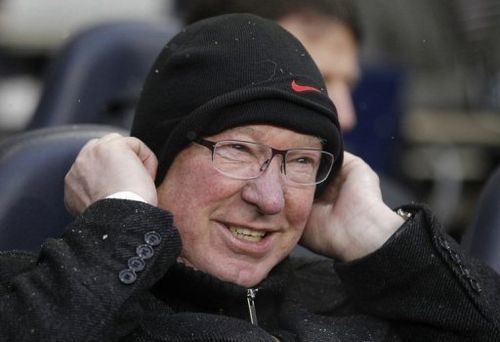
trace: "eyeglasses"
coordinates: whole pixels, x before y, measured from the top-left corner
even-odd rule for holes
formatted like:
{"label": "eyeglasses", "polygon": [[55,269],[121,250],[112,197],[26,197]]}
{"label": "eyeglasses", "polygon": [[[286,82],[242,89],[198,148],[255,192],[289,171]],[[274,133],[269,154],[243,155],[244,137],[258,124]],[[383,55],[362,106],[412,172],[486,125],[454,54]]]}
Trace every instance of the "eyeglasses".
{"label": "eyeglasses", "polygon": [[272,159],[277,155],[282,155],[281,171],[291,183],[302,185],[316,185],[326,180],[331,172],[334,160],[334,155],[321,149],[307,148],[297,148],[285,150],[278,150],[266,145],[252,142],[235,140],[225,140],[214,142],[203,139],[197,139],[194,142],[206,147],[212,151],[212,161],[214,168],[224,175],[234,179],[247,180],[255,179],[262,175],[271,163]]}

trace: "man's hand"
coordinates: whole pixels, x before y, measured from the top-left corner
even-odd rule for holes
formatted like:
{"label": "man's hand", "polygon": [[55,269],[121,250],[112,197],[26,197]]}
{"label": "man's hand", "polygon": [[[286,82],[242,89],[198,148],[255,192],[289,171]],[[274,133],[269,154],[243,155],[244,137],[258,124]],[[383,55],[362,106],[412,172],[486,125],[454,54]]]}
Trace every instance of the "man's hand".
{"label": "man's hand", "polygon": [[157,159],[151,150],[137,138],[129,137],[124,137],[116,133],[112,133],[101,138],[91,140],[83,147],[65,178],[65,206],[71,214],[77,215],[84,211],[89,205],[114,193],[122,191],[130,191],[135,193],[152,205],[157,205],[157,195],[154,182],[157,166]]}
{"label": "man's hand", "polygon": [[331,257],[335,257],[347,261],[363,257],[381,247],[385,242],[405,221],[383,203],[378,177],[372,169],[361,159],[345,151],[344,158],[344,163],[334,182],[330,183],[322,195],[314,204],[304,233],[301,242],[304,246],[318,253]]}

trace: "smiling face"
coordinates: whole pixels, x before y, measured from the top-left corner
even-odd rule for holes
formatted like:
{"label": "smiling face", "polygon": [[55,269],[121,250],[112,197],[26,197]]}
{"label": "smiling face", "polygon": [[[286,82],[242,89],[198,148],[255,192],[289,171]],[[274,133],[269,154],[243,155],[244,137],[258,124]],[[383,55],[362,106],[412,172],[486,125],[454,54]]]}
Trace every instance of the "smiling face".
{"label": "smiling face", "polygon": [[[254,286],[267,276],[270,270],[290,253],[301,237],[312,206],[315,190],[315,186],[290,186],[281,172],[281,158],[274,158],[266,171],[258,178],[250,180],[236,180],[223,175],[214,168],[211,161],[211,151],[204,146],[192,144],[178,154],[158,190],[159,207],[173,212],[175,224],[180,233],[183,243],[180,261],[220,279],[248,287]],[[286,149],[303,147],[312,148],[321,148],[320,139],[285,129],[267,125],[250,125],[235,128],[207,138],[212,141],[229,140],[239,140],[257,142],[279,149]]]}

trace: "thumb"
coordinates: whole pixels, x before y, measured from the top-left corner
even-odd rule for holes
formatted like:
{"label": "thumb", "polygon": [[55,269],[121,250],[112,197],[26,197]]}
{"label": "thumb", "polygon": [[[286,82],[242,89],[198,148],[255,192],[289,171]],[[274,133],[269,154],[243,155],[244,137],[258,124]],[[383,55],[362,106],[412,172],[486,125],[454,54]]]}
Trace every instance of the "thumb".
{"label": "thumb", "polygon": [[157,158],[150,148],[140,140],[134,137],[127,137],[126,140],[127,145],[131,148],[144,166],[147,171],[154,181],[157,172],[158,162]]}

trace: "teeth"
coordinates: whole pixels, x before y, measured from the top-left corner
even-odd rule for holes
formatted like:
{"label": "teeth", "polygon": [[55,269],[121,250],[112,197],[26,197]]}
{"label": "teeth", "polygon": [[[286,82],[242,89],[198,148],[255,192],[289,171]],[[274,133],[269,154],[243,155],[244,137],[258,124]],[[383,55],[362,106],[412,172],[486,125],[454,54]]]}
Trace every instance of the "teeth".
{"label": "teeth", "polygon": [[230,231],[238,238],[249,241],[256,242],[260,241],[266,234],[265,232],[253,230],[245,228],[230,227]]}

